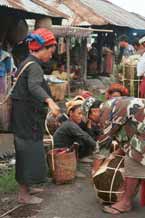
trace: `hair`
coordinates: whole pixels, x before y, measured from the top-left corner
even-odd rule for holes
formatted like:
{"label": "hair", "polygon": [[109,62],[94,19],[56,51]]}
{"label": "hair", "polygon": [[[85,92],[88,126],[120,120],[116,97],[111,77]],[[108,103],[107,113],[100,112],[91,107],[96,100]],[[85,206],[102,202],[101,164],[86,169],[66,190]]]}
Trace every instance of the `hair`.
{"label": "hair", "polygon": [[52,45],[45,46],[45,45],[40,48],[36,50],[37,49],[29,49],[33,52],[37,52],[45,48],[48,49],[55,46],[55,45],[52,44]]}
{"label": "hair", "polygon": [[125,35],[121,35],[119,38],[119,42],[122,41],[129,42],[128,36],[124,34]]}
{"label": "hair", "polygon": [[72,107],[69,111],[68,116],[70,116],[70,112],[73,112],[77,109],[81,107],[81,105],[76,105]]}
{"label": "hair", "polygon": [[65,66],[65,62],[59,62],[57,65],[58,69],[59,68],[63,66]]}
{"label": "hair", "polygon": [[115,92],[119,92],[121,96],[128,96],[129,94],[129,92],[127,88],[123,85],[119,83],[112,83],[106,92],[106,96],[105,94],[107,100],[108,99],[110,98],[110,94],[111,95]]}
{"label": "hair", "polygon": [[99,108],[102,102],[103,101],[97,100],[92,104],[91,108],[90,106],[89,114],[91,111],[91,109],[95,108]]}
{"label": "hair", "polygon": [[119,92],[122,97],[123,94],[121,90],[116,88],[116,89],[111,90],[108,92],[111,96],[114,92]]}
{"label": "hair", "polygon": [[139,38],[135,38],[132,43],[133,46],[139,46],[140,45],[139,40]]}
{"label": "hair", "polygon": [[48,49],[52,47],[57,46],[53,44],[52,45],[44,46],[47,50]]}
{"label": "hair", "polygon": [[97,44],[98,43],[94,42],[92,43],[92,47],[93,47],[97,48]]}

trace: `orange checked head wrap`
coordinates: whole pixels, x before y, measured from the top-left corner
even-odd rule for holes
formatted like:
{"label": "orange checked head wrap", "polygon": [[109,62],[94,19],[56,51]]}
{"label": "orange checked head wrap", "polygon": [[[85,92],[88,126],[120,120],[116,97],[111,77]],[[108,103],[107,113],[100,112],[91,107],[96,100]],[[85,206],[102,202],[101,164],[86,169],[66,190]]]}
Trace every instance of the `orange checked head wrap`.
{"label": "orange checked head wrap", "polygon": [[53,33],[47,29],[43,28],[40,28],[33,31],[33,32],[28,35],[26,41],[28,41],[28,46],[31,51],[35,51],[39,50],[44,47],[48,46],[52,46],[57,44],[55,37]]}
{"label": "orange checked head wrap", "polygon": [[115,92],[119,92],[120,94],[120,96],[128,96],[129,94],[128,89],[126,87],[119,83],[115,83],[111,84],[107,91],[105,95],[106,97],[106,99],[110,99],[111,98],[113,93]]}

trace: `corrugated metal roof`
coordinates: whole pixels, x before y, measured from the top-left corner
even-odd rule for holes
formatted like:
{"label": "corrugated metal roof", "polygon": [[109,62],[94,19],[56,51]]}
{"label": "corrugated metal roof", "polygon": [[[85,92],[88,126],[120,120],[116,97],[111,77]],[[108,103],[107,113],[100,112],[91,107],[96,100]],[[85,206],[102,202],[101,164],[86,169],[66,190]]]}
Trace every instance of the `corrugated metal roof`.
{"label": "corrugated metal roof", "polygon": [[[67,20],[63,20],[63,25],[69,25],[80,26],[78,25],[87,26],[92,24],[86,20],[88,19],[86,17],[84,20],[80,14],[78,15],[75,9],[77,9],[75,8],[74,9],[73,11],[73,5],[74,7],[76,6],[73,3],[73,1],[71,5],[69,1],[67,3],[67,1],[51,0],[46,0],[46,2],[50,5],[51,5],[61,11],[69,16],[69,19]],[[82,13],[79,8],[79,11],[82,15]]]}
{"label": "corrugated metal roof", "polygon": [[15,9],[25,11],[29,13],[37,14],[41,15],[45,15],[51,17],[63,17],[58,14],[60,13],[53,12],[47,8],[47,9],[35,3],[30,0],[0,0],[0,6],[4,6],[6,7]]}
{"label": "corrugated metal roof", "polygon": [[139,17],[138,17],[133,14],[129,12],[124,9],[120,8],[119,6],[115,5],[110,2],[106,0],[78,0],[82,3],[88,7],[94,12],[98,15],[102,16],[108,23],[119,26],[125,26],[138,29],[145,29],[145,21]]}
{"label": "corrugated metal roof", "polygon": [[145,17],[139,14],[132,12],[131,13],[136,16],[145,21]]}
{"label": "corrugated metal roof", "polygon": [[103,25],[110,24],[118,26],[123,26],[132,28],[137,29],[145,29],[145,20],[140,16],[134,15],[133,13],[129,12],[110,2],[106,0],[55,0],[46,0],[47,3],[54,6],[59,10],[65,13],[70,16],[70,17],[69,21],[66,21],[66,24],[75,25],[83,25],[83,23],[93,25]]}
{"label": "corrugated metal roof", "polygon": [[57,14],[57,16],[59,16],[63,18],[67,18],[65,19],[69,18],[66,14],[56,8],[49,4],[46,4],[48,3],[44,0],[31,0],[32,2],[38,4],[39,6],[43,6],[42,7],[47,9],[53,13]]}
{"label": "corrugated metal roof", "polygon": [[75,14],[68,6],[63,3],[63,1],[55,0],[45,0],[45,1],[47,4],[52,6],[56,8],[60,11],[66,14],[70,17],[76,16],[75,15]]}

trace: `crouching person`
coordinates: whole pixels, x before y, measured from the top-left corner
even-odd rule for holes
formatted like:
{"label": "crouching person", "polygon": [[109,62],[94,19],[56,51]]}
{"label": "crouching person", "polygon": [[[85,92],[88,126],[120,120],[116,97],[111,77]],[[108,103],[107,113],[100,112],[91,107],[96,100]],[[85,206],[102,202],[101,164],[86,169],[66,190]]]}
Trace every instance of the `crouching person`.
{"label": "crouching person", "polygon": [[[145,190],[145,100],[131,97],[118,97],[101,104],[98,108],[100,112],[98,115],[98,121],[102,130],[102,135],[99,136],[98,141],[98,145],[100,150],[104,147],[108,147],[112,144],[112,140],[116,140],[119,144],[125,153],[125,191],[123,196],[120,201],[110,206],[104,206],[103,211],[109,213],[114,214],[118,214],[122,212],[126,212],[130,211],[133,207],[133,199],[140,181],[142,181],[142,190],[141,194],[142,194],[141,204],[144,205],[145,203],[145,194],[144,196]],[[88,98],[84,103],[84,110],[90,101]]]}
{"label": "crouching person", "polygon": [[55,147],[59,148],[66,147],[71,148],[71,146],[75,143],[73,142],[77,142],[79,146],[78,147],[78,154],[79,158],[82,158],[88,156],[96,146],[96,141],[86,132],[82,130],[79,126],[80,122],[81,123],[83,115],[81,106],[83,102],[83,100],[73,100],[69,102],[68,102],[66,106],[67,106],[67,110],[68,120],[62,123],[60,127],[58,128],[54,134],[53,139],[54,137],[54,143]]}

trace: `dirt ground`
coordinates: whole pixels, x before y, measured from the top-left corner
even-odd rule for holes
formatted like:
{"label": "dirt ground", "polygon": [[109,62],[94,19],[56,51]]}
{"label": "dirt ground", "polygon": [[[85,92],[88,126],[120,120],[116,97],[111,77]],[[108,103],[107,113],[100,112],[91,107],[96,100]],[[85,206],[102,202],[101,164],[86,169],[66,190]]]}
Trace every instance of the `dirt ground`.
{"label": "dirt ground", "polygon": [[[116,218],[114,217],[121,218],[145,218],[145,208],[141,208],[139,204],[139,197],[135,198],[133,211],[115,216],[116,215],[110,215],[102,212],[102,206],[97,202],[92,182],[90,176],[91,168],[91,164],[82,164],[80,167],[81,171],[86,174],[86,178],[76,178],[73,184],[58,185],[54,184],[50,178],[47,183],[44,187],[46,192],[37,195],[45,200],[39,205],[29,205],[21,206],[14,211],[7,215],[3,216],[5,218],[65,218]],[[17,206],[18,206],[16,199],[16,194],[10,194],[0,193],[0,218],[2,218],[1,214],[2,215],[9,210]],[[1,149],[5,152],[13,150],[13,146],[11,146],[12,138],[7,136],[7,143],[0,136],[0,145]]]}
{"label": "dirt ground", "polygon": [[[77,178],[72,184],[58,185],[54,184],[50,178],[47,183],[44,187],[46,192],[37,195],[45,200],[39,205],[29,205],[21,206],[12,212],[8,215],[4,216],[6,218],[22,218],[20,217],[27,218],[108,218],[115,218],[115,215],[110,215],[102,212],[102,207],[96,199],[96,198],[92,183],[90,176],[91,165],[85,164],[81,164],[81,171],[86,174],[86,178]],[[10,195],[4,194],[0,196],[0,215],[12,208],[17,206],[16,198],[16,194]],[[145,208],[141,208],[139,204],[139,200],[137,196],[134,202],[134,208],[132,212],[121,214],[116,216],[118,218],[144,218],[145,214]]]}

